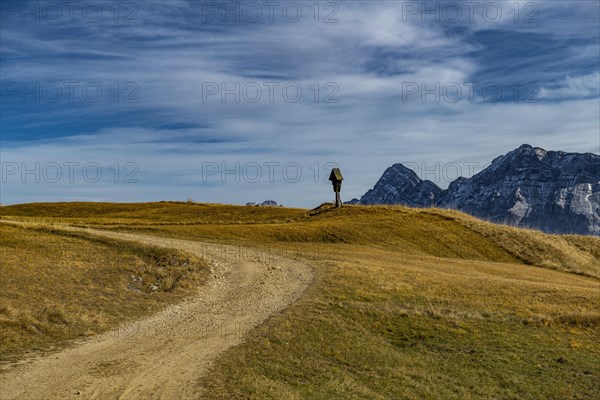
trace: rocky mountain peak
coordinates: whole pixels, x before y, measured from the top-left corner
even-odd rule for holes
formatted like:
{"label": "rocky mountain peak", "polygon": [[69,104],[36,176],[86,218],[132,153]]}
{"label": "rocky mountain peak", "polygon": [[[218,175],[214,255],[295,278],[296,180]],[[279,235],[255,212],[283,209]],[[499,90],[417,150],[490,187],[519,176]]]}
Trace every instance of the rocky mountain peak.
{"label": "rocky mountain peak", "polygon": [[416,173],[402,164],[398,163],[393,165],[387,169],[374,187],[361,197],[360,204],[403,204],[418,207],[424,207],[431,206],[434,202],[435,198],[442,190],[430,181],[420,179]]}
{"label": "rocky mountain peak", "polygon": [[552,233],[571,233],[600,235],[600,156],[592,153],[568,153],[560,151],[551,151],[525,144],[518,148],[496,158],[489,167],[470,178],[459,178],[451,183],[447,190],[442,190],[432,182],[422,180],[411,170],[399,163],[388,168],[376,185],[359,200],[363,204],[401,204],[418,207],[436,206],[456,209],[487,220],[543,230]]}

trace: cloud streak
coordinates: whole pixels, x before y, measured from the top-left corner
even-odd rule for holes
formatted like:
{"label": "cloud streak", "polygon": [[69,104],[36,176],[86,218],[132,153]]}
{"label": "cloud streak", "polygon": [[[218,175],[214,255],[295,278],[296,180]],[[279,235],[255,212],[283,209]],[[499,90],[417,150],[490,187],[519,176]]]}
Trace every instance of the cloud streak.
{"label": "cloud streak", "polygon": [[[3,21],[1,38],[2,78],[1,161],[27,164],[71,161],[96,162],[107,168],[132,162],[139,166],[139,183],[128,185],[110,183],[22,183],[13,179],[3,183],[2,203],[49,200],[94,199],[137,201],[193,197],[197,200],[242,203],[272,198],[290,205],[312,206],[332,197],[328,186],[313,173],[334,161],[345,171],[347,196],[357,197],[369,188],[387,166],[398,161],[425,163],[463,161],[483,163],[525,142],[553,149],[599,152],[598,93],[598,8],[585,1],[564,6],[559,2],[537,3],[536,23],[515,22],[511,9],[516,2],[497,2],[505,17],[492,23],[476,13],[473,21],[425,20],[418,15],[406,16],[406,2],[337,2],[337,9],[326,9],[322,2],[317,23],[307,4],[301,3],[305,17],[295,23],[280,17],[273,22],[222,21],[218,13],[207,17],[201,2],[168,1],[140,3],[133,24],[116,23],[111,18],[92,25],[81,20],[53,25],[41,22],[24,24],[14,18]],[[202,166],[204,162],[227,166],[272,163],[300,165],[304,176],[296,183],[280,175],[272,182],[202,181]],[[59,101],[35,100],[35,85],[63,84],[76,81],[81,88],[94,83],[102,88],[103,98],[93,102],[81,95],[76,101]],[[260,101],[249,101],[257,86],[263,89]],[[526,15],[528,2],[519,2],[519,19]],[[289,96],[299,87],[303,95],[296,101]],[[205,90],[215,84],[219,92],[208,96]],[[323,22],[334,10],[337,23]],[[15,93],[9,82],[26,86]],[[134,102],[123,101],[135,91]],[[270,87],[275,100],[269,101]],[[287,94],[282,89],[292,83]]]}

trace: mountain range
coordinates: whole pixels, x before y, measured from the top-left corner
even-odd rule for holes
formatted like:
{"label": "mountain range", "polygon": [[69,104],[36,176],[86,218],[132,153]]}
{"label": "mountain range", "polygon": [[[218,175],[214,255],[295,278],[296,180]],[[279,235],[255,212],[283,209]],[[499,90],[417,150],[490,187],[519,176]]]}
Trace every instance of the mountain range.
{"label": "mountain range", "polygon": [[443,190],[431,181],[422,179],[412,170],[401,164],[395,164],[388,168],[376,184],[360,198],[348,202],[367,205],[384,204],[400,204],[415,207],[434,207],[455,209],[488,221],[541,230],[548,233],[600,235],[600,156],[592,153],[570,153],[559,151],[550,151],[524,144],[518,148],[493,160],[489,166],[470,178],[461,177],[452,182],[447,189]]}

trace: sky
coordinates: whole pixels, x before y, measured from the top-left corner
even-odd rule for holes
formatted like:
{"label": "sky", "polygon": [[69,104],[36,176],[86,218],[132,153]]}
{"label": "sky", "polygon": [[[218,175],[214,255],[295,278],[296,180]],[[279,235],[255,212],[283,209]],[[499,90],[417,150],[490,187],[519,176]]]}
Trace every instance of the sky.
{"label": "sky", "polygon": [[240,204],[271,199],[288,206],[311,208],[335,197],[327,178],[332,167],[340,167],[343,173],[342,200],[359,197],[372,187],[387,167],[399,161],[444,188],[459,176],[473,176],[497,157],[525,143],[551,150],[600,153],[600,4],[597,0],[458,2],[410,1],[107,1],[1,1],[0,6],[0,158],[2,168],[0,202],[4,204],[51,201],[106,201],[121,202],[175,200]]}

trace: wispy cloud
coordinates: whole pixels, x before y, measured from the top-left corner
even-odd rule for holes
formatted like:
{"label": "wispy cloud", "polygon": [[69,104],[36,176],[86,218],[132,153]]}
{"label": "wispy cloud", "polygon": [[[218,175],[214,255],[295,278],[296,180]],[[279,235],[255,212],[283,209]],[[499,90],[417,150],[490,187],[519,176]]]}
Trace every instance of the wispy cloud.
{"label": "wispy cloud", "polygon": [[575,99],[588,97],[591,98],[596,98],[600,96],[600,73],[596,72],[588,75],[574,77],[568,76],[564,79],[557,82],[551,83],[540,91],[540,97],[547,99]]}
{"label": "wispy cloud", "polygon": [[[434,163],[458,160],[485,163],[492,157],[526,142],[543,147],[579,151],[600,151],[598,113],[598,7],[589,2],[496,2],[503,16],[493,21],[478,8],[471,21],[465,14],[459,21],[450,21],[447,14],[425,16],[406,7],[414,2],[340,2],[328,9],[320,2],[318,19],[306,3],[300,3],[304,15],[297,23],[278,15],[274,21],[222,20],[218,12],[207,13],[199,1],[146,2],[136,3],[135,23],[115,22],[113,14],[94,24],[81,19],[53,24],[42,21],[27,23],[8,15],[1,26],[0,49],[2,81],[1,152],[3,163],[97,162],[107,168],[132,162],[139,166],[139,184],[118,186],[110,182],[67,184],[5,182],[1,202],[90,198],[133,200],[194,197],[202,200],[240,203],[272,197],[287,204],[309,206],[331,197],[327,184],[314,182],[314,171],[336,161],[347,174],[346,194],[359,197],[390,163],[406,161]],[[230,165],[255,163],[297,163],[303,168],[303,178],[293,184],[280,175],[272,182],[202,181],[202,162]],[[56,86],[63,89],[60,101],[48,101]],[[98,86],[103,93],[100,99],[90,99]],[[77,82],[71,102],[69,82]],[[437,2],[423,2],[431,11]],[[261,98],[254,102],[257,88],[261,90]],[[290,99],[300,87],[301,97]],[[325,23],[327,15],[336,23]]]}

